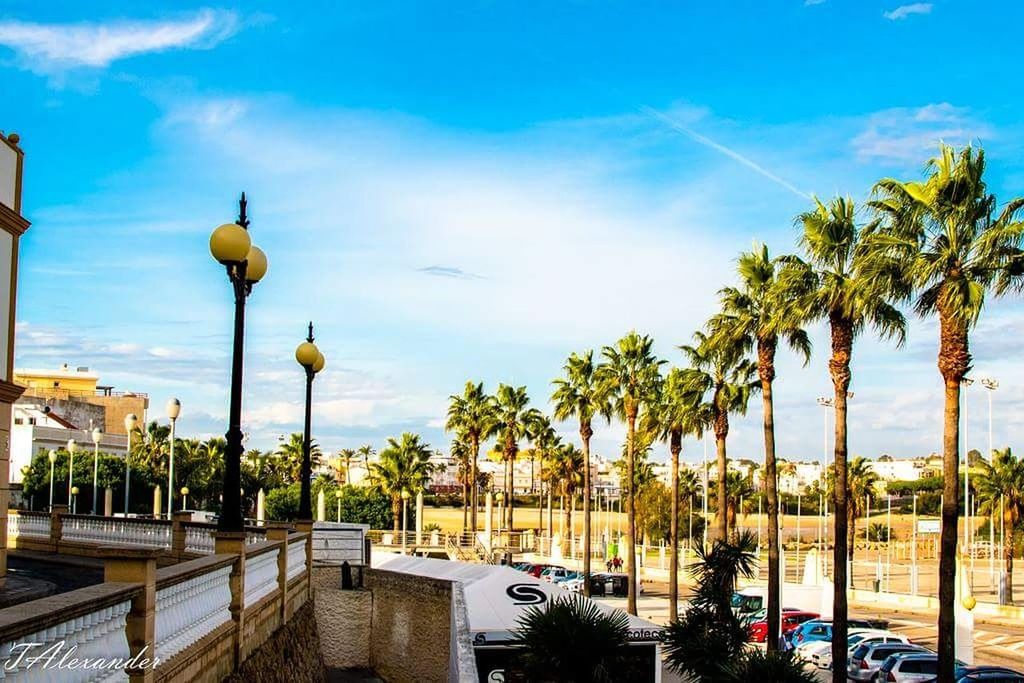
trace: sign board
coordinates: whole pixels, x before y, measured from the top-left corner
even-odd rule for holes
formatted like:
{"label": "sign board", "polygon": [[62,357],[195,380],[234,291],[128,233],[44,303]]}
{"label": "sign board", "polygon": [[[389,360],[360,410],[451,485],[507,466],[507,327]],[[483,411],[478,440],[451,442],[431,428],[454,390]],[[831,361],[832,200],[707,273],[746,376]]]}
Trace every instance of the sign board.
{"label": "sign board", "polygon": [[936,534],[940,533],[941,527],[941,521],[937,519],[919,519],[917,522],[917,534]]}

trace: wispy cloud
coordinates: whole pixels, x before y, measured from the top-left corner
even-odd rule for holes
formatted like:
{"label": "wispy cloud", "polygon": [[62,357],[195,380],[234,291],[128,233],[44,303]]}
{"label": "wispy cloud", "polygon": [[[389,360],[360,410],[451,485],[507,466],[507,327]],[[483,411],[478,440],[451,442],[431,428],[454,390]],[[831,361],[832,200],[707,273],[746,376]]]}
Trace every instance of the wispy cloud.
{"label": "wispy cloud", "polygon": [[903,5],[896,8],[883,14],[886,19],[895,21],[905,19],[911,15],[920,14],[929,14],[933,7],[933,3],[914,3]]}
{"label": "wispy cloud", "polygon": [[37,73],[51,74],[82,67],[103,68],[118,60],[142,54],[175,49],[204,49],[212,47],[237,32],[239,25],[238,16],[233,12],[204,9],[187,19],[155,21],[115,21],[107,23],[44,24],[14,20],[0,22],[0,43],[15,52],[22,67]]}
{"label": "wispy cloud", "polygon": [[869,116],[866,128],[854,137],[851,144],[859,161],[919,162],[941,141],[962,144],[976,138],[987,138],[993,134],[988,125],[973,119],[969,110],[945,102],[930,104],[916,108],[896,108],[879,111]]}
{"label": "wispy cloud", "polygon": [[666,114],[648,106],[644,105],[640,107],[640,111],[663,123],[672,129],[689,137],[700,144],[719,152],[765,177],[791,192],[805,199],[810,198],[810,194],[799,189],[791,183],[747,157],[703,135],[680,123]]}
{"label": "wispy cloud", "polygon": [[824,4],[827,0],[805,0],[804,5],[807,6],[812,6]]}
{"label": "wispy cloud", "polygon": [[461,279],[482,279],[482,276],[467,272],[459,268],[444,266],[433,265],[428,267],[420,268],[419,272],[434,276]]}

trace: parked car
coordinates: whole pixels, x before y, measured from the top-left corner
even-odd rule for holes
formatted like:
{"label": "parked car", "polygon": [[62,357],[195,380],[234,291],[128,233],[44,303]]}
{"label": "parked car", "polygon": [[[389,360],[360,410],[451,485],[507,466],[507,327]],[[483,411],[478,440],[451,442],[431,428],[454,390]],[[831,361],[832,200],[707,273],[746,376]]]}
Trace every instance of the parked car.
{"label": "parked car", "polygon": [[[938,666],[938,655],[930,650],[926,652],[908,652],[896,653],[885,660],[873,680],[883,683],[928,683],[936,680],[936,674]],[[958,675],[967,668],[964,662],[956,660],[956,671]]]}
{"label": "parked car", "polygon": [[[847,650],[852,650],[856,645],[880,642],[889,643],[910,643],[909,639],[903,635],[887,631],[875,630],[864,630],[850,635],[847,639]],[[832,655],[831,642],[824,647],[815,650],[811,657],[811,661],[821,669],[831,669],[832,661]]]}
{"label": "parked car", "polygon": [[[976,666],[968,667],[959,661],[954,677],[956,683],[1024,683],[1024,674],[1009,668],[994,666]],[[937,676],[927,679],[928,683],[937,681]]]}
{"label": "parked car", "polygon": [[516,562],[511,565],[512,568],[518,571],[526,571],[534,565],[530,562],[520,561],[521,562]]}
{"label": "parked car", "polygon": [[[747,628],[753,623],[766,620],[767,612],[767,608],[763,608],[755,612],[746,614],[739,620],[742,627]],[[803,609],[792,607],[782,607],[782,613],[793,612],[798,612],[805,611]]]}
{"label": "parked car", "polygon": [[[802,623],[819,617],[820,615],[816,613],[803,611],[788,611],[781,614],[780,630],[783,635],[795,629]],[[748,632],[749,640],[753,642],[765,642],[768,628],[766,620],[752,623],[748,628]]]}
{"label": "parked car", "polygon": [[[806,643],[821,641],[831,642],[832,636],[832,619],[816,619],[802,623],[787,635],[787,643],[789,648],[795,648]],[[856,629],[884,629],[888,627],[888,622],[881,626],[875,622],[862,619],[847,619],[848,633]]]}
{"label": "parked car", "polygon": [[557,579],[564,579],[569,577],[570,572],[571,571],[563,567],[552,566],[542,571],[539,577],[542,580],[552,583],[556,582]]}
{"label": "parked car", "polygon": [[847,669],[847,678],[854,681],[874,681],[876,673],[884,662],[893,654],[912,651],[929,652],[924,648],[908,643],[877,642],[873,643],[862,643],[853,650],[848,660]]}
{"label": "parked car", "polygon": [[577,576],[575,577],[557,584],[568,590],[575,593],[582,593],[584,580],[582,576]]}
{"label": "parked car", "polygon": [[527,573],[539,579],[541,575],[545,570],[554,567],[557,565],[543,564],[535,564],[528,569]]}
{"label": "parked car", "polygon": [[571,570],[566,572],[564,576],[560,577],[556,576],[552,579],[553,583],[559,584],[571,580],[581,577],[581,572]]}
{"label": "parked car", "polygon": [[590,578],[591,584],[590,583],[591,596],[605,596],[626,597],[628,593],[628,576],[625,574],[613,573],[601,573],[597,574],[592,574]]}

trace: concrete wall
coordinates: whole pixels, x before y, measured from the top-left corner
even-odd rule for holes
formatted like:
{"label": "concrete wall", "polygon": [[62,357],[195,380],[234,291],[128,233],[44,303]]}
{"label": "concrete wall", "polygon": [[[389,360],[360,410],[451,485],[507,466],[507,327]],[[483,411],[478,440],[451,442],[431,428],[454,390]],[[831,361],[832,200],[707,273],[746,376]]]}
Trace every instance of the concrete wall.
{"label": "concrete wall", "polygon": [[242,665],[237,673],[224,679],[225,683],[257,683],[298,682],[319,683],[325,680],[325,672],[321,657],[317,625],[312,606],[308,604],[296,612],[295,616],[282,627],[276,630],[268,641],[255,651]]}
{"label": "concrete wall", "polygon": [[332,669],[367,668],[371,667],[371,631],[373,594],[367,590],[342,590],[335,588],[316,587],[314,598],[314,609],[320,640],[320,650],[325,667]]}

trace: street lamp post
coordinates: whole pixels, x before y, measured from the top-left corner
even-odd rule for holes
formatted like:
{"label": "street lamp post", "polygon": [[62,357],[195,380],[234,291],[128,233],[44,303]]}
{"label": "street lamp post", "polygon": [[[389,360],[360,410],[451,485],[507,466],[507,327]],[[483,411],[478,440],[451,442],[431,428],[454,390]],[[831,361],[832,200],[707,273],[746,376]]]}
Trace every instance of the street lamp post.
{"label": "street lamp post", "polygon": [[325,362],[325,358],[314,343],[313,328],[313,323],[309,322],[307,339],[297,347],[295,353],[295,359],[304,368],[306,379],[303,449],[300,478],[300,501],[298,515],[299,520],[312,520],[310,481],[312,475],[311,470],[311,407],[312,385],[315,375],[323,369]]}
{"label": "street lamp post", "polygon": [[187,497],[189,494],[189,489],[187,486],[183,486],[180,490],[180,492],[183,498],[182,510],[188,510],[187,501]]}
{"label": "street lamp post", "polygon": [[968,388],[973,384],[975,380],[965,377],[961,381],[964,386],[963,396],[964,402],[964,498],[964,530],[963,539],[964,547],[963,552],[968,553],[972,556],[971,547],[972,536],[969,482],[970,455],[968,438],[969,416]]}
{"label": "street lamp post", "polygon": [[130,466],[131,446],[132,435],[137,426],[138,420],[137,416],[133,412],[125,416],[124,423],[127,435],[127,448],[125,458],[126,467],[125,482],[124,511],[125,518],[129,514],[130,495],[130,480],[131,470]]}
{"label": "street lamp post", "polygon": [[229,423],[226,435],[225,465],[222,488],[222,508],[218,520],[218,530],[224,532],[244,532],[244,522],[241,506],[241,459],[243,450],[241,424],[242,379],[243,361],[245,302],[254,284],[263,278],[268,266],[266,255],[257,247],[252,245],[248,230],[249,221],[246,214],[247,201],[243,192],[239,204],[239,217],[235,223],[222,225],[215,229],[210,238],[210,250],[215,260],[224,265],[233,289],[235,303]]}
{"label": "street lamp post", "polygon": [[167,493],[168,491],[167,508],[167,519],[171,518],[173,510],[174,470],[175,442],[175,433],[176,421],[180,415],[181,405],[180,401],[176,398],[171,398],[166,405],[166,410],[170,423],[170,443]]}
{"label": "street lamp post", "polygon": [[74,456],[75,452],[77,449],[77,443],[74,438],[70,438],[67,443],[66,447],[69,453],[69,467],[68,490],[68,501],[70,505],[73,494],[72,491],[74,487],[73,480]]}
{"label": "street lamp post", "polygon": [[72,514],[77,514],[77,496],[79,492],[79,488],[77,486],[73,486],[70,490],[72,505]]}
{"label": "street lamp post", "polygon": [[[817,398],[817,402],[823,409],[823,457],[821,469],[821,487],[824,491],[827,487],[827,477],[829,457],[828,439],[829,409],[834,406],[834,399],[822,396]],[[823,507],[819,511],[820,523],[822,527],[822,535],[823,548],[828,546],[829,528],[828,497],[823,493],[822,497],[823,501]],[[826,554],[822,551],[823,558]]]}
{"label": "street lamp post", "polygon": [[98,428],[94,428],[91,433],[91,437],[94,444],[94,473],[93,482],[92,505],[92,515],[98,515],[97,501],[98,497],[98,466],[99,444],[102,437],[102,431]]}
{"label": "street lamp post", "polygon": [[[992,458],[994,449],[993,438],[993,397],[995,390],[999,388],[999,383],[997,379],[991,377],[981,378],[981,383],[986,390],[988,407],[988,457]],[[990,584],[994,581],[995,556],[994,539],[994,514],[990,519],[989,551]]]}
{"label": "street lamp post", "polygon": [[49,504],[49,508],[52,513],[53,509],[55,465],[57,458],[57,454],[56,450],[51,449],[48,454],[48,457],[50,465],[50,481]]}

